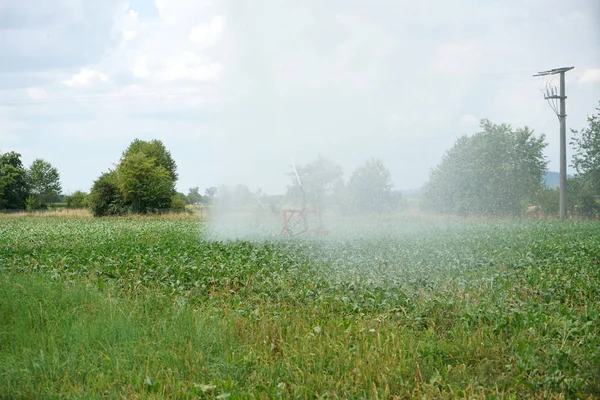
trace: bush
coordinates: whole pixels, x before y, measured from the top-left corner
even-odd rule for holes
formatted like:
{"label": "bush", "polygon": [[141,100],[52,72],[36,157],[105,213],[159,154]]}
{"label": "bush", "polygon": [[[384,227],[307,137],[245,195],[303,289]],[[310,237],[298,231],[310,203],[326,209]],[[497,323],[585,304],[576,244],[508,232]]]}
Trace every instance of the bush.
{"label": "bush", "polygon": [[172,197],[170,208],[172,208],[171,209],[180,211],[181,210],[185,210],[186,206],[186,202],[178,195],[176,195]]}
{"label": "bush", "polygon": [[88,194],[84,192],[80,191],[76,191],[71,195],[66,197],[66,208],[73,209],[79,209],[88,207]]}
{"label": "bush", "polygon": [[116,215],[120,215],[126,213],[127,209],[123,200],[119,186],[117,176],[115,171],[102,174],[95,182],[88,198],[88,203],[93,215],[97,217],[101,216]]}
{"label": "bush", "polygon": [[31,211],[36,210],[41,208],[41,205],[37,197],[31,195],[26,198],[26,204],[25,202],[26,210],[27,211]]}

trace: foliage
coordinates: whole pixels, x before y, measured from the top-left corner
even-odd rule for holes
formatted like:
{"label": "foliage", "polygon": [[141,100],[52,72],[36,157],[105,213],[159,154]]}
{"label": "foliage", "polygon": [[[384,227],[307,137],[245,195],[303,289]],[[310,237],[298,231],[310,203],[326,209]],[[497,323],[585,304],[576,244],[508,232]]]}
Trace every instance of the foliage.
{"label": "foliage", "polygon": [[203,200],[207,205],[209,205],[214,204],[214,203],[217,199],[219,195],[219,189],[216,187],[209,187],[205,190],[205,194]]}
{"label": "foliage", "polygon": [[0,209],[9,209],[13,210],[26,208],[26,200],[28,195],[28,191],[26,179],[26,171],[23,167],[20,153],[10,152],[8,153],[0,154]]}
{"label": "foliage", "polygon": [[546,145],[543,135],[537,139],[527,127],[515,130],[506,124],[496,125],[484,119],[481,123],[483,131],[472,136],[461,136],[451,149],[447,151],[441,163],[431,173],[424,192],[425,206],[430,209],[437,212],[462,215],[520,215],[528,205],[533,203],[543,187],[542,178],[546,170],[546,162],[542,153]]}
{"label": "foliage", "polygon": [[469,223],[440,222],[392,224],[383,217],[374,230],[358,229],[354,235],[334,236],[321,240],[208,241],[197,222],[134,218],[80,220],[33,217],[5,219],[0,228],[0,345],[11,343],[0,350],[0,393],[9,397],[65,397],[69,398],[128,397],[194,398],[230,394],[232,398],[260,397],[267,398],[454,398],[595,398],[599,396],[600,330],[600,225],[595,223],[525,222]]}
{"label": "foliage", "polygon": [[161,209],[168,209],[175,194],[174,182],[171,178],[170,173],[161,165],[157,165],[156,161],[142,152],[136,153],[129,153],[122,159],[117,171],[119,186],[123,199],[133,212],[138,213],[145,213],[154,212]]}
{"label": "foliage", "polygon": [[199,192],[199,187],[192,187],[194,188],[190,188],[188,193],[186,197],[186,202],[187,204],[196,205],[202,203],[202,197]]}
{"label": "foliage", "polygon": [[395,196],[392,190],[393,186],[390,173],[383,163],[381,159],[371,159],[355,170],[348,183],[348,188],[350,199],[351,211],[360,213],[380,212],[388,212],[396,208],[399,200],[398,196]]}
{"label": "foliage", "polygon": [[229,210],[238,209],[245,206],[257,204],[257,199],[247,186],[239,184],[233,187],[222,186],[219,190],[218,201],[218,206],[223,210]]}
{"label": "foliage", "polygon": [[94,183],[88,198],[88,203],[93,215],[97,217],[113,215],[120,215],[125,213],[128,211],[120,189],[116,171],[111,171],[101,175]]}
{"label": "foliage", "polygon": [[[579,214],[588,217],[600,215],[600,108],[596,108],[596,114],[591,114],[588,118],[588,127],[579,131],[571,130],[575,136],[571,144],[573,145],[575,153],[573,156],[573,165],[577,172],[577,179],[569,182],[568,191],[570,189],[570,195],[568,201],[577,210]],[[574,187],[569,188],[569,184]]]}
{"label": "foliage", "polygon": [[158,139],[148,142],[136,139],[125,151],[115,171],[104,174],[94,185],[90,194],[90,205],[95,216],[116,215],[127,212],[138,213],[151,213],[171,208],[173,204],[173,198],[176,194],[175,183],[177,177],[175,164],[170,154]]}
{"label": "foliage", "polygon": [[185,200],[186,196],[181,193],[178,193],[172,197],[170,206],[169,208],[173,210],[185,210],[186,206],[186,202]]}
{"label": "foliage", "polygon": [[540,191],[535,205],[539,205],[545,216],[558,216],[559,212],[559,189],[557,188],[552,189],[548,188],[545,188]]}
{"label": "foliage", "polygon": [[596,109],[596,114],[591,114],[588,118],[588,127],[579,131],[571,130],[575,136],[572,142],[575,153],[573,157],[573,166],[576,168],[578,175],[590,181],[590,186],[600,194],[600,107]]}
{"label": "foliage", "polygon": [[296,169],[298,176],[293,172],[288,174],[291,178],[292,183],[288,190],[288,197],[304,206],[309,206],[319,210],[324,209],[339,186],[342,182],[342,167],[330,160],[320,155],[316,160],[306,165],[297,167]]}
{"label": "foliage", "polygon": [[66,197],[66,208],[73,209],[80,209],[89,207],[88,200],[88,194],[82,191],[77,190],[72,194]]}
{"label": "foliage", "polygon": [[156,166],[161,166],[167,171],[170,177],[171,181],[176,182],[178,177],[176,164],[171,155],[162,142],[163,141],[158,140],[144,141],[139,139],[135,139],[124,152],[121,159],[122,162],[134,154],[142,153],[154,162]]}
{"label": "foliage", "polygon": [[26,200],[26,208],[25,206],[26,211],[32,211],[42,209],[46,209],[48,205],[44,204],[41,204],[39,199],[37,196],[29,195]]}
{"label": "foliage", "polygon": [[578,176],[575,178],[569,179],[567,183],[567,203],[569,213],[574,216],[579,216],[587,218],[592,218],[600,216],[600,202],[599,195],[594,186],[593,181],[584,176]]}
{"label": "foliage", "polygon": [[57,169],[48,162],[42,159],[35,159],[27,171],[27,182],[30,193],[36,197],[40,206],[44,206],[56,201],[61,189],[60,176]]}

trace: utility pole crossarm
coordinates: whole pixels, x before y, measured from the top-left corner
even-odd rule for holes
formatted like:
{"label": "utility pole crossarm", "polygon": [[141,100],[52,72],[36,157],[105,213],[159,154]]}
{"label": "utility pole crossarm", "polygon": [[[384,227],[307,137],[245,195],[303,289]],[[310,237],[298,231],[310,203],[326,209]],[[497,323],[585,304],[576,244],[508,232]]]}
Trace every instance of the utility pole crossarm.
{"label": "utility pole crossarm", "polygon": [[539,73],[532,75],[535,77],[541,76],[552,75],[566,72],[575,68],[572,66],[570,67],[566,67],[553,69],[545,71],[537,72]]}

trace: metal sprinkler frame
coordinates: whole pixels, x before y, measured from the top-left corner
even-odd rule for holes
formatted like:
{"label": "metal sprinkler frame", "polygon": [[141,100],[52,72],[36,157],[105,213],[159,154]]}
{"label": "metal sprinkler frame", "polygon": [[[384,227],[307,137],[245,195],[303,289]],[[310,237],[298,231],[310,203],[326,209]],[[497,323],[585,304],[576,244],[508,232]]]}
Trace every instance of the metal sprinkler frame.
{"label": "metal sprinkler frame", "polygon": [[310,229],[308,215],[310,211],[305,208],[300,209],[282,209],[283,227],[281,233],[284,236],[294,236],[306,233],[312,233],[318,236],[324,236],[329,233],[323,226],[322,219],[322,215],[320,211],[314,211],[318,219],[318,226],[314,229]]}
{"label": "metal sprinkler frame", "polygon": [[311,210],[307,208],[307,197],[299,175],[294,165],[292,164],[292,168],[296,177],[298,184],[302,194],[303,204],[301,208],[288,208],[282,209],[283,229],[282,227],[281,235],[290,237],[306,233],[312,233],[321,236],[327,235],[329,232],[323,228],[322,218],[322,214],[320,210],[313,210],[318,219],[318,226],[314,229],[310,229],[308,215]]}

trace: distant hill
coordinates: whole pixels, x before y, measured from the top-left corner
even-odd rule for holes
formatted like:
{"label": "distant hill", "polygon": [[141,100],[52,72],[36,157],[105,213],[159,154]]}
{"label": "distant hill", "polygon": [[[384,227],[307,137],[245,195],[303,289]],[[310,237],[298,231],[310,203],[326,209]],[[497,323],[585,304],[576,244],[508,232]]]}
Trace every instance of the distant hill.
{"label": "distant hill", "polygon": [[[545,183],[547,187],[551,189],[558,188],[560,185],[560,173],[558,172],[554,172],[548,171],[543,178]],[[574,177],[571,175],[567,175],[567,179],[570,179]]]}

